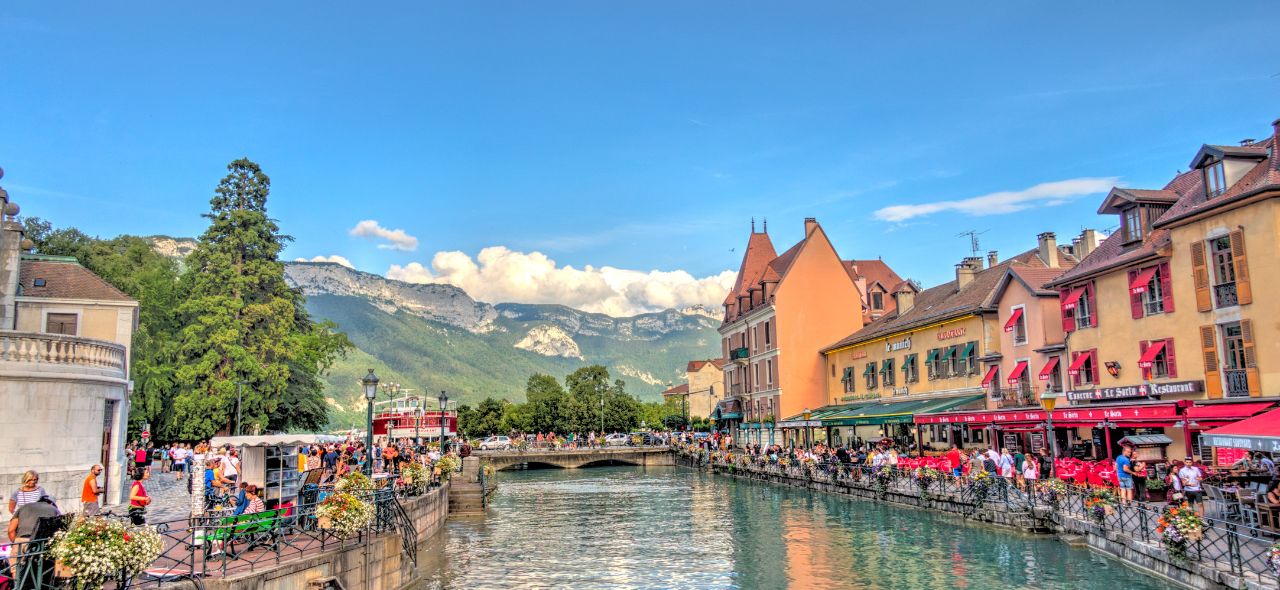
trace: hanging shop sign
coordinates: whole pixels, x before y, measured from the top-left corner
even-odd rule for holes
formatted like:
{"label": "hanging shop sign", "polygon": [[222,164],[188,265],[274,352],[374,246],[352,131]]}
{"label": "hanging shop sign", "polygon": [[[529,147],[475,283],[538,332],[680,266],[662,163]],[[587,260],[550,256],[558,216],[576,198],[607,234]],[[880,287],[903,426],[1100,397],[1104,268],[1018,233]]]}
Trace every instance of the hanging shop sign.
{"label": "hanging shop sign", "polygon": [[1179,382],[1110,387],[1085,390],[1073,390],[1067,392],[1067,399],[1072,401],[1110,400],[1149,397],[1159,397],[1165,395],[1196,393],[1203,391],[1203,381],[1187,381]]}

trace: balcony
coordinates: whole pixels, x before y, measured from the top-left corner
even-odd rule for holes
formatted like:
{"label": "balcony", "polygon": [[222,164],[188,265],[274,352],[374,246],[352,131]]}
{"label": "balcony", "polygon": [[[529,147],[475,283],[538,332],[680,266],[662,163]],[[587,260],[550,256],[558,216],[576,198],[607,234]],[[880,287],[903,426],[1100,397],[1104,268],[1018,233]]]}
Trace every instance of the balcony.
{"label": "balcony", "polygon": [[1216,307],[1220,308],[1234,306],[1238,305],[1236,286],[1235,282],[1216,285],[1213,288],[1215,296]]}
{"label": "balcony", "polygon": [[729,360],[735,362],[742,364],[746,364],[750,355],[747,346],[730,350],[729,355]]}
{"label": "balcony", "polygon": [[1224,371],[1225,375],[1225,397],[1249,397],[1249,384],[1246,370],[1236,369],[1229,369]]}
{"label": "balcony", "polygon": [[126,378],[126,354],[124,346],[111,342],[65,335],[7,331],[0,333],[0,374],[8,370],[35,371],[43,373],[70,373],[99,376],[123,382]]}
{"label": "balcony", "polygon": [[730,396],[740,396],[744,394],[744,389],[743,384],[732,384],[729,388]]}

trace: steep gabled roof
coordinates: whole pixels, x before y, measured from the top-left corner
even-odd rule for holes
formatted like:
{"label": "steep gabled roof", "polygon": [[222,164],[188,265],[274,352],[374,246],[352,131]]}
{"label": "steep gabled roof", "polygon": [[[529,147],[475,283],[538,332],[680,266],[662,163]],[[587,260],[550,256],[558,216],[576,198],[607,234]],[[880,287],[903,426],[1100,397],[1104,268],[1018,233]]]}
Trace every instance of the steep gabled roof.
{"label": "steep gabled roof", "polygon": [[1176,221],[1199,214],[1212,209],[1225,206],[1263,191],[1280,191],[1280,156],[1277,152],[1280,145],[1280,125],[1276,125],[1276,133],[1270,139],[1248,146],[1242,146],[1254,153],[1262,153],[1262,158],[1237,181],[1226,189],[1222,194],[1209,198],[1204,193],[1202,175],[1199,170],[1192,170],[1174,179],[1176,183],[1182,176],[1190,175],[1195,177],[1193,181],[1186,181],[1187,185],[1194,183],[1194,189],[1189,189],[1175,205],[1155,222],[1154,227],[1165,227]]}
{"label": "steep gabled roof", "polygon": [[697,372],[703,369],[706,365],[710,364],[718,369],[722,369],[727,362],[725,359],[710,359],[708,360],[694,360],[688,362],[686,370],[688,372]]}
{"label": "steep gabled roof", "polygon": [[132,298],[73,260],[63,260],[44,257],[37,258],[24,256],[20,263],[19,284],[19,296],[29,297],[132,303],[137,303]]}
{"label": "steep gabled roof", "polygon": [[856,267],[857,274],[865,278],[868,285],[879,283],[887,290],[902,282],[902,278],[882,260],[878,259],[844,261]]}
{"label": "steep gabled roof", "polygon": [[[1038,255],[1038,249],[1032,249],[1005,260],[995,266],[976,272],[971,281],[961,289],[957,289],[957,284],[954,280],[919,292],[915,295],[912,307],[903,313],[895,311],[884,316],[851,335],[823,349],[824,352],[929,324],[933,322],[977,312],[995,305],[996,288],[1010,268],[1045,269],[1046,265]],[[1076,259],[1059,250],[1060,268],[1050,270],[1061,272],[1075,265]],[[904,288],[915,288],[905,281],[895,287],[895,291]]]}
{"label": "steep gabled roof", "polygon": [[663,391],[661,395],[670,395],[687,394],[689,391],[689,387],[687,383],[683,384],[680,384]]}
{"label": "steep gabled roof", "polygon": [[1131,203],[1174,204],[1181,196],[1174,191],[1166,189],[1156,190],[1114,187],[1098,210],[1098,214],[1110,214],[1119,213],[1122,208]]}
{"label": "steep gabled roof", "polygon": [[753,231],[749,239],[737,277],[734,287],[726,297],[725,304],[727,305],[736,303],[738,296],[747,294],[749,289],[759,283],[769,263],[777,257],[774,247],[767,233],[757,233]]}

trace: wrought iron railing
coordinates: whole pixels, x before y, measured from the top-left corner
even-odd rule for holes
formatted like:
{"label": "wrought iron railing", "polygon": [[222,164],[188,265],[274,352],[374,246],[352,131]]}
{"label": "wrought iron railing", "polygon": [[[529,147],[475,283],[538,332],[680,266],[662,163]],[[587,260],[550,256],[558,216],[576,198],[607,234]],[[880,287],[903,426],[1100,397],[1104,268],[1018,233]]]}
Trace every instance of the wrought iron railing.
{"label": "wrought iron railing", "polygon": [[1220,308],[1238,305],[1237,291],[1235,282],[1229,282],[1216,285],[1213,288],[1215,296],[1216,307]]}
{"label": "wrought iron railing", "polygon": [[1249,382],[1247,372],[1241,369],[1226,369],[1224,373],[1226,388],[1225,395],[1228,397],[1249,397]]}
{"label": "wrought iron railing", "polygon": [[730,350],[729,359],[732,361],[746,360],[750,356],[748,347],[741,347]]}

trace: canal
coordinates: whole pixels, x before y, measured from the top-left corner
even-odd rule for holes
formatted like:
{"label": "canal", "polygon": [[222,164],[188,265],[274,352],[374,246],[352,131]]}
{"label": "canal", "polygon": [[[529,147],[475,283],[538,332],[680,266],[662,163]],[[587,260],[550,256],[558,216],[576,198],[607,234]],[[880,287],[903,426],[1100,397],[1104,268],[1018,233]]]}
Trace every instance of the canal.
{"label": "canal", "polygon": [[485,520],[451,520],[443,532],[424,545],[418,561],[428,577],[416,590],[491,588],[850,588],[871,590],[1032,588],[1039,589],[1121,588],[1131,590],[1168,587],[1120,564],[1052,539],[969,525],[954,517],[768,484],[733,479],[682,468],[601,467],[576,470],[536,470],[499,473],[499,489]]}

